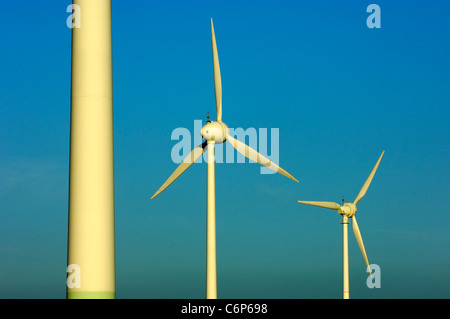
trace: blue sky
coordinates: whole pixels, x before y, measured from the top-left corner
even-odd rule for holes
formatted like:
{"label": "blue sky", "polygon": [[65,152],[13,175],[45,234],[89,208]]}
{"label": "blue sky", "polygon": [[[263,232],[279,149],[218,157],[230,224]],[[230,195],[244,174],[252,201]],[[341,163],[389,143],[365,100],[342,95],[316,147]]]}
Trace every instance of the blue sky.
{"label": "blue sky", "polygon": [[[380,154],[386,152],[368,192],[358,205],[358,222],[370,262],[381,268],[381,289],[368,289],[364,262],[351,229],[349,233],[350,291],[351,298],[450,298],[449,216],[445,204],[449,194],[450,106],[450,52],[447,1],[149,1],[112,1],[114,116],[116,246],[116,298],[205,298],[206,200],[206,164],[195,164],[155,200],[149,199],[177,166],[170,158],[175,141],[170,136],[175,127],[187,127],[194,136],[194,120],[205,120],[206,111],[215,119],[215,108],[210,31],[210,16],[214,20],[223,84],[223,119],[230,127],[279,129],[279,164],[301,181],[297,184],[279,174],[263,175],[256,163],[216,164],[218,298],[341,298],[342,259],[340,215],[329,210],[297,204],[297,200],[353,201]],[[1,1],[0,6],[0,292],[0,298],[65,298],[68,204],[71,30],[66,26],[68,1]],[[366,7],[373,2],[381,7],[381,29],[368,29]]]}

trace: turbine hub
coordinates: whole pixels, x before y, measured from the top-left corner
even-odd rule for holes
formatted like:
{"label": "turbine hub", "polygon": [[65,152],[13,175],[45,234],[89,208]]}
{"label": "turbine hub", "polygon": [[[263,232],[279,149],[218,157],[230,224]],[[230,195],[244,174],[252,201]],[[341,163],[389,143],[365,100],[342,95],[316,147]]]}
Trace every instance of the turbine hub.
{"label": "turbine hub", "polygon": [[217,144],[223,143],[226,139],[227,133],[228,135],[229,130],[228,126],[225,123],[216,121],[211,121],[202,127],[201,132],[200,132],[203,138],[207,141],[213,141]]}
{"label": "turbine hub", "polygon": [[357,206],[352,203],[346,202],[338,209],[338,213],[343,216],[345,216],[349,218],[353,217],[356,214],[357,210]]}

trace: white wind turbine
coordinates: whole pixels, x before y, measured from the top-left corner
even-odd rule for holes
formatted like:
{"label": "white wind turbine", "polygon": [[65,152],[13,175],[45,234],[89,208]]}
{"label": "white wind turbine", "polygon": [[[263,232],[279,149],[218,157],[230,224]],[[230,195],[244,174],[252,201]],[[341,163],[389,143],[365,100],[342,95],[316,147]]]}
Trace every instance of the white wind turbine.
{"label": "white wind turbine", "polygon": [[339,214],[343,216],[341,223],[343,226],[343,299],[349,299],[349,277],[348,254],[348,218],[353,218],[352,226],[354,234],[359,246],[366,264],[369,270],[371,277],[372,275],[369,267],[369,263],[359,228],[356,219],[357,206],[356,205],[366,193],[373,178],[384,153],[383,151],[371,172],[353,203],[345,202],[342,206],[333,202],[311,201],[297,201],[299,203],[321,207],[330,209],[337,210]]}
{"label": "white wind turbine", "polygon": [[239,152],[251,160],[267,167],[297,182],[299,181],[283,169],[250,147],[229,135],[229,128],[222,120],[222,92],[219,62],[216,43],[212,18],[211,19],[211,30],[213,61],[215,92],[217,121],[209,121],[202,128],[200,133],[205,141],[200,145],[193,149],[166,181],[150,199],[153,199],[164,190],[173,182],[197,160],[201,157],[205,150],[207,150],[207,234],[206,299],[217,299],[217,293],[216,251],[215,198],[215,170],[214,145],[228,141]]}

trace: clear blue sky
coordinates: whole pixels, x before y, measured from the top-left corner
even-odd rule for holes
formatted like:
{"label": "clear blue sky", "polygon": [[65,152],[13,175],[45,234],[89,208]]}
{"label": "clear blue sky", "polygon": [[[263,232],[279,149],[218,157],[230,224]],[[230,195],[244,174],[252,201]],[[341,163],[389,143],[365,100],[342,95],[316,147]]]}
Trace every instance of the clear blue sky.
{"label": "clear blue sky", "polygon": [[[280,175],[262,175],[256,163],[216,164],[218,298],[341,298],[342,264],[340,215],[329,210],[297,204],[297,200],[353,201],[382,150],[386,152],[369,190],[358,206],[358,220],[370,262],[381,267],[381,289],[367,289],[365,265],[351,229],[349,233],[350,267],[350,293],[352,298],[449,298],[450,237],[449,232],[450,130],[450,54],[449,1],[122,1],[112,0],[113,40],[116,250],[116,298],[205,298],[206,200],[206,165],[197,163],[155,200],[149,199],[177,166],[171,161],[172,131],[178,127],[188,128],[194,136],[194,120],[204,120],[207,111],[215,118],[215,107],[209,17],[214,19],[222,76],[224,121],[231,127],[280,128],[279,164],[301,181],[296,183]],[[71,30],[66,26],[68,1],[0,1],[0,298],[64,298],[66,277],[69,155]],[[381,29],[368,29],[366,7],[373,2],[381,7]]]}

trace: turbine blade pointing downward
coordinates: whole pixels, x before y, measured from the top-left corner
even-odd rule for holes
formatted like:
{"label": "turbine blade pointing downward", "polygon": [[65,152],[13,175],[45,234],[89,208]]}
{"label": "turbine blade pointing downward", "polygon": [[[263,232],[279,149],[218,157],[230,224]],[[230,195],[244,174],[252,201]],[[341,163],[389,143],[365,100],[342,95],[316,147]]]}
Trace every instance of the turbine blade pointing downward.
{"label": "turbine blade pointing downward", "polygon": [[383,151],[380,156],[378,160],[375,165],[366,181],[362,187],[354,202],[355,206],[359,201],[365,194],[370,185],[371,182],[374,176],[382,157],[383,157],[384,151]]}
{"label": "turbine blade pointing downward", "polygon": [[190,154],[184,159],[173,173],[151,198],[152,199],[154,198],[162,192],[196,161],[204,152],[205,148],[207,144],[208,143],[204,142],[203,143],[192,150]]}
{"label": "turbine blade pointing downward", "polygon": [[276,172],[277,172],[297,182],[299,181],[286,171],[250,147],[229,135],[227,135],[226,140],[229,141],[232,146],[239,152],[251,160],[269,168]]}
{"label": "turbine blade pointing downward", "polygon": [[372,277],[371,271],[369,267],[369,264],[366,252],[364,246],[361,234],[355,216],[353,216],[352,219],[352,225],[354,234],[359,246],[366,264],[367,268],[368,270],[369,268],[370,276]]}
{"label": "turbine blade pointing downward", "polygon": [[220,122],[222,121],[222,91],[221,78],[218,54],[215,36],[213,22],[212,17],[211,20],[211,28],[212,46],[213,58],[214,80],[215,89],[216,107],[216,113],[217,121]]}
{"label": "turbine blade pointing downward", "polygon": [[336,210],[339,209],[340,205],[336,203],[332,202],[314,201],[296,201],[299,203],[304,204],[321,207],[324,208],[332,209]]}

